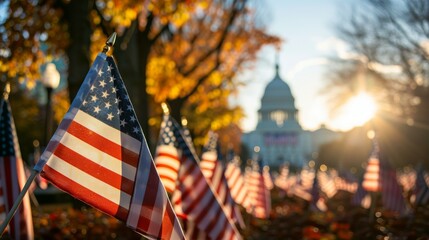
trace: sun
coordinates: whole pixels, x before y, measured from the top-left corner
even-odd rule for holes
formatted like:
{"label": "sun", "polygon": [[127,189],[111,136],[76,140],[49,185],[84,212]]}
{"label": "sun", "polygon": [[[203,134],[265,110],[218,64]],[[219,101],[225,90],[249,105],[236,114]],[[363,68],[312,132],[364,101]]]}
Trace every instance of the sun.
{"label": "sun", "polygon": [[346,131],[354,127],[361,126],[373,118],[377,111],[377,106],[374,98],[365,92],[362,92],[352,97],[342,106],[333,122],[335,127],[341,130]]}

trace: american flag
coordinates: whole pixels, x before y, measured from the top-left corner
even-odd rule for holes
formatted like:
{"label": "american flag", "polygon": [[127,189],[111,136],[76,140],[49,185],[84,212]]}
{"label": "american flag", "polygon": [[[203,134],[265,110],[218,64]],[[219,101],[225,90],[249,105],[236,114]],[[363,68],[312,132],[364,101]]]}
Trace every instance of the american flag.
{"label": "american flag", "polygon": [[208,140],[201,158],[200,166],[203,173],[206,178],[218,195],[226,210],[232,220],[240,225],[240,227],[244,228],[244,222],[238,207],[235,203],[231,195],[230,187],[229,189],[225,175],[225,169],[220,161],[221,157],[220,151],[220,147],[218,143],[218,137],[216,133],[210,131],[208,135]]}
{"label": "american flag", "polygon": [[315,211],[323,211],[323,212],[327,210],[327,206],[326,205],[325,200],[320,194],[320,188],[318,180],[317,174],[316,174],[313,181],[313,185],[311,191],[311,197],[310,206],[310,210]]}
{"label": "american flag", "polygon": [[359,206],[360,206],[367,209],[370,207],[371,202],[371,198],[369,194],[363,187],[361,182],[358,186],[356,191],[351,200],[352,205]]}
{"label": "american flag", "polygon": [[115,62],[113,58],[102,53],[97,56],[69,110],[45,150],[35,168],[44,177],[59,188],[80,200],[126,223],[128,227],[149,238],[158,239],[184,239],[183,233],[155,167],[145,139]]}
{"label": "american flag", "polygon": [[374,143],[374,148],[372,153],[368,161],[362,184],[363,188],[367,191],[373,192],[377,192],[381,190],[380,167],[379,159],[378,154],[379,156],[379,150],[377,145],[373,139]]}
{"label": "american flag", "polygon": [[172,197],[172,202],[179,217],[183,219],[188,229],[190,224],[199,231],[192,231],[203,234],[210,239],[242,239],[233,222],[226,212],[221,201],[204,176],[198,165],[199,160],[192,148],[189,146],[185,136],[175,120],[169,114],[165,114],[161,125],[160,138],[157,153],[158,155],[169,145],[170,148],[175,148],[176,155],[172,155],[172,159],[178,159],[180,166],[178,170],[176,185]]}
{"label": "american flag", "polygon": [[248,190],[247,186],[244,181],[244,177],[241,170],[239,166],[239,159],[236,155],[232,160],[228,162],[225,173],[225,176],[227,180],[228,185],[231,191],[231,195],[236,203],[239,204],[245,208],[247,208],[250,206],[250,202],[248,196]]}
{"label": "american flag", "polygon": [[392,167],[388,161],[388,158],[384,154],[380,154],[380,160],[381,190],[383,207],[392,211],[402,214],[406,214],[409,210],[405,202],[404,196],[402,194],[402,189],[397,181],[396,170]]}
{"label": "american flag", "polygon": [[[9,102],[6,98],[3,98],[0,103],[0,186],[0,224],[4,221],[7,213],[10,211],[22,188],[26,182],[26,178],[23,161],[21,157],[17,136]],[[8,227],[6,231],[9,235],[11,239],[34,239],[33,226],[30,203],[28,194],[26,194],[16,213],[9,223]]]}
{"label": "american flag", "polygon": [[250,213],[255,217],[265,219],[269,218],[271,209],[271,199],[270,190],[267,189],[263,175],[262,159],[256,158],[253,162],[251,168],[246,175],[246,181],[248,185],[249,197],[251,203],[250,208],[246,210]]}
{"label": "american flag", "polygon": [[416,206],[423,205],[427,203],[429,199],[429,188],[425,180],[424,175],[424,171],[422,167],[420,165],[419,168],[417,172],[416,181],[416,183],[414,189],[414,193],[415,197],[414,204]]}

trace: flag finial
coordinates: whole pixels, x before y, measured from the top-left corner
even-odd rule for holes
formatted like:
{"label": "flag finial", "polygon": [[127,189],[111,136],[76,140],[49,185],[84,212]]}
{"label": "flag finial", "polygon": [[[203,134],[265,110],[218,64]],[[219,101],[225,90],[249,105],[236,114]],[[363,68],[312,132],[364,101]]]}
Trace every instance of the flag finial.
{"label": "flag finial", "polygon": [[115,43],[116,39],[116,34],[117,36],[116,32],[113,32],[109,37],[106,42],[104,47],[103,48],[102,52],[105,53],[107,53],[110,49]]}
{"label": "flag finial", "polygon": [[8,82],[6,82],[5,87],[3,93],[3,97],[4,99],[8,99],[10,91],[10,83]]}
{"label": "flag finial", "polygon": [[168,105],[164,102],[161,103],[161,104],[164,114],[167,115],[170,113]]}

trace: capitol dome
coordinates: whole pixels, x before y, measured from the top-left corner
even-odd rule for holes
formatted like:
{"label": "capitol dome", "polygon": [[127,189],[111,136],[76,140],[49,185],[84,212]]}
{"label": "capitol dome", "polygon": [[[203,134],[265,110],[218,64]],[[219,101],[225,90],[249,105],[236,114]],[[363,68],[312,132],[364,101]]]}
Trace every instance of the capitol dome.
{"label": "capitol dome", "polygon": [[261,107],[258,112],[259,119],[257,128],[261,129],[273,129],[273,127],[294,130],[300,130],[301,128],[297,120],[297,113],[298,111],[295,106],[295,101],[290,88],[288,84],[282,80],[279,74],[279,67],[276,63],[276,72],[275,76],[269,83],[266,87],[263,96],[261,100]]}

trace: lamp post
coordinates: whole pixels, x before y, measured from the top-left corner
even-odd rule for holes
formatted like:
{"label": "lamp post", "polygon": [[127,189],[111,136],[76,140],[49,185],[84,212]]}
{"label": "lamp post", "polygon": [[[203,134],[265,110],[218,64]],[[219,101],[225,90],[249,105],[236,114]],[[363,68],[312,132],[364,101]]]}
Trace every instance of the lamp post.
{"label": "lamp post", "polygon": [[53,117],[52,104],[51,102],[52,92],[56,87],[58,87],[60,80],[60,75],[57,69],[56,68],[55,64],[51,63],[48,63],[44,72],[43,71],[42,79],[42,83],[46,89],[47,95],[46,111],[45,126],[45,131],[44,146],[46,147],[49,141],[52,134]]}

